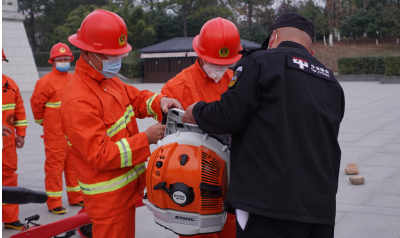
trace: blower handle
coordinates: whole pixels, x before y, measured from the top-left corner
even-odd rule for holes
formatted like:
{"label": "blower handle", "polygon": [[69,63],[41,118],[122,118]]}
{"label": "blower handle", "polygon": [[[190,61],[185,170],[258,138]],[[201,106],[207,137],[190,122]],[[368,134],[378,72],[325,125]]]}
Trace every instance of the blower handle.
{"label": "blower handle", "polygon": [[39,220],[40,216],[37,214],[32,216],[31,216],[27,218],[25,218],[25,221],[29,223],[29,222],[34,221],[35,221]]}
{"label": "blower handle", "polygon": [[167,183],[166,182],[162,182],[154,186],[153,190],[157,190],[160,189],[164,190],[168,195],[170,191],[169,190],[166,186],[167,186]]}
{"label": "blower handle", "polygon": [[164,125],[166,125],[168,116],[168,112],[166,113],[164,113],[163,116],[161,124]]}

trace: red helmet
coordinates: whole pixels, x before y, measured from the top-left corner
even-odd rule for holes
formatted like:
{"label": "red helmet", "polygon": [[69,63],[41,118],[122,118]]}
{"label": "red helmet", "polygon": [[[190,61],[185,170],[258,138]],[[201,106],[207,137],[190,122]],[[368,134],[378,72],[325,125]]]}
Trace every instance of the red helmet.
{"label": "red helmet", "polygon": [[194,49],[198,56],[210,63],[221,65],[227,65],[232,64],[236,62],[240,59],[242,55],[237,53],[243,48],[240,44],[240,36],[237,27],[230,21],[219,17],[208,21],[205,23],[201,29],[200,34],[195,37],[192,43]]}
{"label": "red helmet", "polygon": [[81,49],[93,52],[112,55],[118,55],[127,53],[133,49],[127,42],[127,28],[123,19],[116,14],[105,10],[95,10],[84,19],[77,34],[71,35],[68,39],[71,44]]}
{"label": "red helmet", "polygon": [[61,56],[67,57],[71,57],[70,61],[72,61],[74,58],[73,54],[72,54],[70,49],[67,45],[60,42],[60,43],[54,45],[51,50],[50,55],[50,59],[47,61],[51,64],[53,64],[53,60],[58,57],[63,57]]}
{"label": "red helmet", "polygon": [[4,51],[2,48],[2,61],[4,61],[8,62],[8,59],[7,61],[6,57],[4,53]]}

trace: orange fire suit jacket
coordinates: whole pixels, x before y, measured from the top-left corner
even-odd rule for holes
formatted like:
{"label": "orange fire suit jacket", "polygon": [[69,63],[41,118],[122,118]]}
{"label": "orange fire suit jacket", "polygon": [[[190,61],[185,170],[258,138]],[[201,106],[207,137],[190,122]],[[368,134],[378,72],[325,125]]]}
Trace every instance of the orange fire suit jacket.
{"label": "orange fire suit jacket", "polygon": [[9,135],[8,137],[3,136],[3,148],[14,146],[15,149],[15,137],[14,131],[16,131],[16,135],[20,136],[25,137],[28,123],[26,116],[22,98],[20,94],[19,89],[16,83],[12,79],[7,76],[3,74],[2,77],[2,125],[5,125],[13,131],[13,135]]}
{"label": "orange fire suit jacket", "polygon": [[36,123],[42,125],[44,134],[43,138],[53,140],[65,140],[65,136],[61,129],[61,121],[59,109],[61,104],[61,100],[65,90],[69,82],[73,76],[70,72],[62,72],[53,67],[52,71],[37,81],[34,91],[31,98],[31,104],[32,110],[34,117]]}
{"label": "orange fire suit jacket", "polygon": [[[175,77],[168,81],[162,88],[161,93],[171,98],[174,98],[180,101],[185,110],[192,104],[199,101],[204,101],[208,103],[220,100],[223,93],[227,91],[229,82],[233,76],[233,72],[229,68],[217,84],[213,79],[209,78],[199,64],[199,58],[193,65],[185,69]],[[235,215],[229,214],[228,215],[226,222],[220,233],[196,235],[194,238],[217,238],[221,237],[226,238],[231,237],[235,237],[236,233],[235,221],[236,219]]]}
{"label": "orange fire suit jacket", "polygon": [[233,76],[233,72],[229,68],[217,84],[215,81],[207,76],[207,75],[201,67],[199,63],[199,57],[195,63],[191,66],[185,69],[180,73],[176,76],[168,81],[163,87],[161,93],[171,98],[174,98],[180,101],[185,110],[192,104],[199,101],[204,101],[208,103],[220,100],[221,96],[228,88],[229,82]]}
{"label": "orange fire suit jacket", "polygon": [[60,109],[62,130],[66,136],[69,144],[69,153],[77,173],[77,177],[83,194],[84,204],[90,218],[94,219],[105,218],[117,215],[132,207],[142,196],[145,185],[145,162],[151,154],[147,137],[144,132],[140,133],[135,118],[153,117],[157,120],[162,120],[162,112],[160,106],[160,99],[165,96],[146,91],[140,91],[136,88],[123,83],[116,77],[107,79],[97,71],[80,58],[77,63],[73,78],[65,90]]}

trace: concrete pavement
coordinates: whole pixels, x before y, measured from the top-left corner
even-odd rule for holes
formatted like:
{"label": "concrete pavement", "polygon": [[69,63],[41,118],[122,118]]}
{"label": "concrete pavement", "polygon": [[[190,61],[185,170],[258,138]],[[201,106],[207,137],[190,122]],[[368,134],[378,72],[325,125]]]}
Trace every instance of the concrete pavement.
{"label": "concrete pavement", "polygon": [[[339,138],[342,151],[342,158],[337,199],[337,212],[335,234],[335,238],[367,238],[371,237],[392,238],[400,238],[400,85],[381,85],[377,82],[347,82],[342,84],[346,97],[346,112],[341,128]],[[29,101],[32,92],[23,92],[22,95],[26,109],[29,123],[24,149],[18,150],[19,161],[18,166],[19,186],[35,190],[44,191],[44,146],[41,138],[42,128],[34,123]],[[137,208],[136,233],[136,238],[177,238],[175,234],[155,224],[152,215],[145,207]],[[65,190],[63,196],[63,205],[70,210],[64,215],[54,215],[48,212],[46,204],[36,204],[20,205],[20,220],[37,213],[41,216],[39,223],[45,224],[77,214],[79,208],[68,206]],[[344,171],[345,166],[351,162],[356,162],[359,167],[360,175],[365,177],[365,185],[352,185]],[[161,90],[162,84],[137,84],[136,87],[156,92]],[[156,122],[151,119],[138,120],[139,130],[143,131]],[[15,231],[2,229],[3,237],[9,237],[17,232]],[[152,146],[153,151],[157,146]],[[80,237],[78,234],[72,237]]]}

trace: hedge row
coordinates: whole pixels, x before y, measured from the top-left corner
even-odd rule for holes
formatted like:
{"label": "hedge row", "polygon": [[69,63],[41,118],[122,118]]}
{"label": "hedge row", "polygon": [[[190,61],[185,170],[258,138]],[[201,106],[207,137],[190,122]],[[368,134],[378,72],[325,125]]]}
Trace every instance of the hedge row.
{"label": "hedge row", "polygon": [[[35,59],[36,67],[48,67],[52,66],[48,61],[50,57],[50,52],[40,52],[36,53],[33,53],[34,59]],[[71,63],[71,66],[75,66],[77,60],[79,59],[80,55],[80,51],[72,51],[73,56],[74,54],[74,59]]]}
{"label": "hedge row", "polygon": [[384,58],[382,57],[358,57],[354,58],[339,58],[338,61],[339,74],[343,75],[354,74],[384,74],[385,72]]}
{"label": "hedge row", "polygon": [[144,78],[144,60],[139,58],[132,59],[131,57],[131,59],[122,61],[121,69],[119,73],[124,76],[128,78]]}
{"label": "hedge row", "polygon": [[339,74],[343,75],[356,74],[386,74],[386,76],[400,76],[400,57],[368,57],[346,58],[339,58],[338,61]]}
{"label": "hedge row", "polygon": [[384,61],[385,65],[385,72],[386,76],[400,76],[400,57],[385,57]]}

